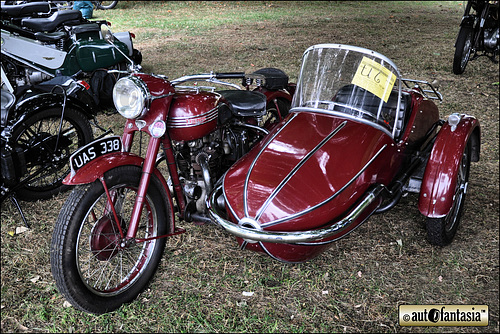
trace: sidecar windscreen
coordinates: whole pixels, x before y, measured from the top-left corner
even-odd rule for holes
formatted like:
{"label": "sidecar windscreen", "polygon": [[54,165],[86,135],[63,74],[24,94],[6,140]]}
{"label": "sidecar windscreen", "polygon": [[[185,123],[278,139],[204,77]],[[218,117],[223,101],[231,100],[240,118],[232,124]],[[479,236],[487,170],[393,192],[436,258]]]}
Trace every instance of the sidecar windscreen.
{"label": "sidecar windscreen", "polygon": [[396,129],[395,124],[400,124],[397,119],[400,118],[401,84],[399,72],[393,63],[386,57],[373,51],[356,47],[344,45],[323,44],[310,47],[304,54],[296,91],[292,103],[292,108],[299,108],[303,111],[309,111],[335,114],[345,117],[354,118],[371,123],[393,137],[402,129]]}

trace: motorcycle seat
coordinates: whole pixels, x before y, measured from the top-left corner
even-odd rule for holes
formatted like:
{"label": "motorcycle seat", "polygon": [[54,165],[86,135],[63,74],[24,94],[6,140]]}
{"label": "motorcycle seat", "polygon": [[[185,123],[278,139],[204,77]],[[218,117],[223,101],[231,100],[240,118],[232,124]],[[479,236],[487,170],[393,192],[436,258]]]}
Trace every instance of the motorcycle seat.
{"label": "motorcycle seat", "polygon": [[289,78],[282,70],[275,68],[263,68],[252,73],[254,74],[261,75],[265,78],[265,82],[263,86],[264,87],[270,90],[275,90],[284,89],[287,87]]}
{"label": "motorcycle seat", "polygon": [[260,92],[244,90],[224,90],[218,92],[224,99],[229,108],[233,114],[233,115],[246,117],[253,116],[261,116],[265,115],[266,111],[266,96]]}
{"label": "motorcycle seat", "polygon": [[66,36],[66,33],[62,32],[46,32],[48,33],[40,32],[36,32],[34,35],[36,40],[43,42],[51,43],[55,43]]}
{"label": "motorcycle seat", "polygon": [[55,30],[59,25],[63,24],[67,24],[82,23],[83,19],[81,12],[78,10],[63,10],[54,13],[54,14],[47,18],[26,18],[21,21],[21,25],[32,30],[41,32],[43,31],[47,32],[51,32]]}
{"label": "motorcycle seat", "polygon": [[2,15],[7,15],[11,17],[16,17],[29,16],[38,13],[50,14],[51,10],[50,4],[47,2],[33,2],[31,3],[22,4],[16,5],[1,5],[1,11]]}

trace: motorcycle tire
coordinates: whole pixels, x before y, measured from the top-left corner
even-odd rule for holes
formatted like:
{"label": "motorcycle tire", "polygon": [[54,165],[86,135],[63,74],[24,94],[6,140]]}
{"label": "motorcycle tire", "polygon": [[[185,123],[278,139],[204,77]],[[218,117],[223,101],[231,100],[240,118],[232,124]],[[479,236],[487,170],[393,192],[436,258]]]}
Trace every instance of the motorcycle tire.
{"label": "motorcycle tire", "polygon": [[118,1],[96,1],[96,7],[97,9],[106,10],[113,9],[117,5]]}
{"label": "motorcycle tire", "polygon": [[[66,108],[61,129],[63,135],[57,140],[61,118],[61,108],[48,108],[37,112],[28,117],[12,130],[12,142],[25,151],[27,168],[27,173],[21,177],[21,181],[27,183],[16,191],[17,198],[26,201],[33,201],[41,199],[48,199],[69,188],[61,183],[70,170],[69,163],[69,156],[77,149],[93,141],[93,133],[88,118],[77,110]],[[55,152],[56,144],[59,148]],[[32,176],[36,173],[40,173],[36,176]]]}
{"label": "motorcycle tire", "polygon": [[462,155],[459,168],[457,182],[454,195],[454,201],[449,213],[445,217],[439,218],[427,218],[426,225],[428,239],[431,244],[439,246],[444,246],[451,243],[456,233],[460,221],[464,206],[469,176],[471,159],[471,143],[469,140]]}
{"label": "motorcycle tire", "polygon": [[470,58],[473,47],[473,28],[470,26],[464,25],[460,27],[459,33],[457,38],[455,51],[453,63],[453,73],[458,75],[464,72],[468,62]]}
{"label": "motorcycle tire", "polygon": [[[59,291],[75,308],[89,313],[100,314],[112,311],[136,298],[138,294],[144,290],[153,276],[157,268],[165,247],[165,237],[144,242],[128,242],[126,247],[121,246],[122,242],[114,217],[110,212],[106,194],[101,182],[98,180],[93,183],[75,188],[63,206],[56,222],[51,242],[50,256],[52,273]],[[124,234],[126,233],[141,175],[141,168],[136,166],[120,166],[105,173],[104,177],[110,193],[115,199],[115,209]],[[167,234],[173,225],[169,220],[170,208],[165,205],[165,191],[159,179],[153,175],[146,195],[137,233],[137,238],[147,238]]]}

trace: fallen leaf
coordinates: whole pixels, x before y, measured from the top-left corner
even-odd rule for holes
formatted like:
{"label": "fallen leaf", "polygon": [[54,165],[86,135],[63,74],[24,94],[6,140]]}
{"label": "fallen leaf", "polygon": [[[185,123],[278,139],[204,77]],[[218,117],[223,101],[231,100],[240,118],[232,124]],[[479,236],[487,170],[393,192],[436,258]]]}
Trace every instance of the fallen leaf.
{"label": "fallen leaf", "polygon": [[25,232],[29,230],[28,228],[23,226],[18,226],[20,227],[16,227],[15,235],[16,234],[20,234]]}
{"label": "fallen leaf", "polygon": [[37,275],[31,279],[29,280],[33,283],[35,283],[41,278],[39,277],[41,276]]}

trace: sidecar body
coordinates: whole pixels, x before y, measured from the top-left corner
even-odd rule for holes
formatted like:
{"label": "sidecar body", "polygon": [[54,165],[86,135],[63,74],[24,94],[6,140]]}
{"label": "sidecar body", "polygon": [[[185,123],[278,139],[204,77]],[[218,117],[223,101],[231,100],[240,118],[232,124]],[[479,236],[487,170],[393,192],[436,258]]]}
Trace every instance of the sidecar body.
{"label": "sidecar body", "polygon": [[454,113],[446,120],[441,120],[434,99],[441,99],[441,95],[427,82],[403,79],[394,63],[386,57],[371,50],[345,45],[323,44],[310,47],[305,52],[290,115],[285,119],[251,151],[228,170],[207,202],[212,219],[236,236],[241,248],[264,252],[281,261],[300,262],[311,259],[326,249],[334,241],[349,233],[375,213],[381,213],[395,206],[405,192],[420,193],[419,210],[430,221],[438,220],[445,231],[455,231],[463,206],[463,201],[467,186],[469,163],[479,159],[479,123],[474,117]]}

